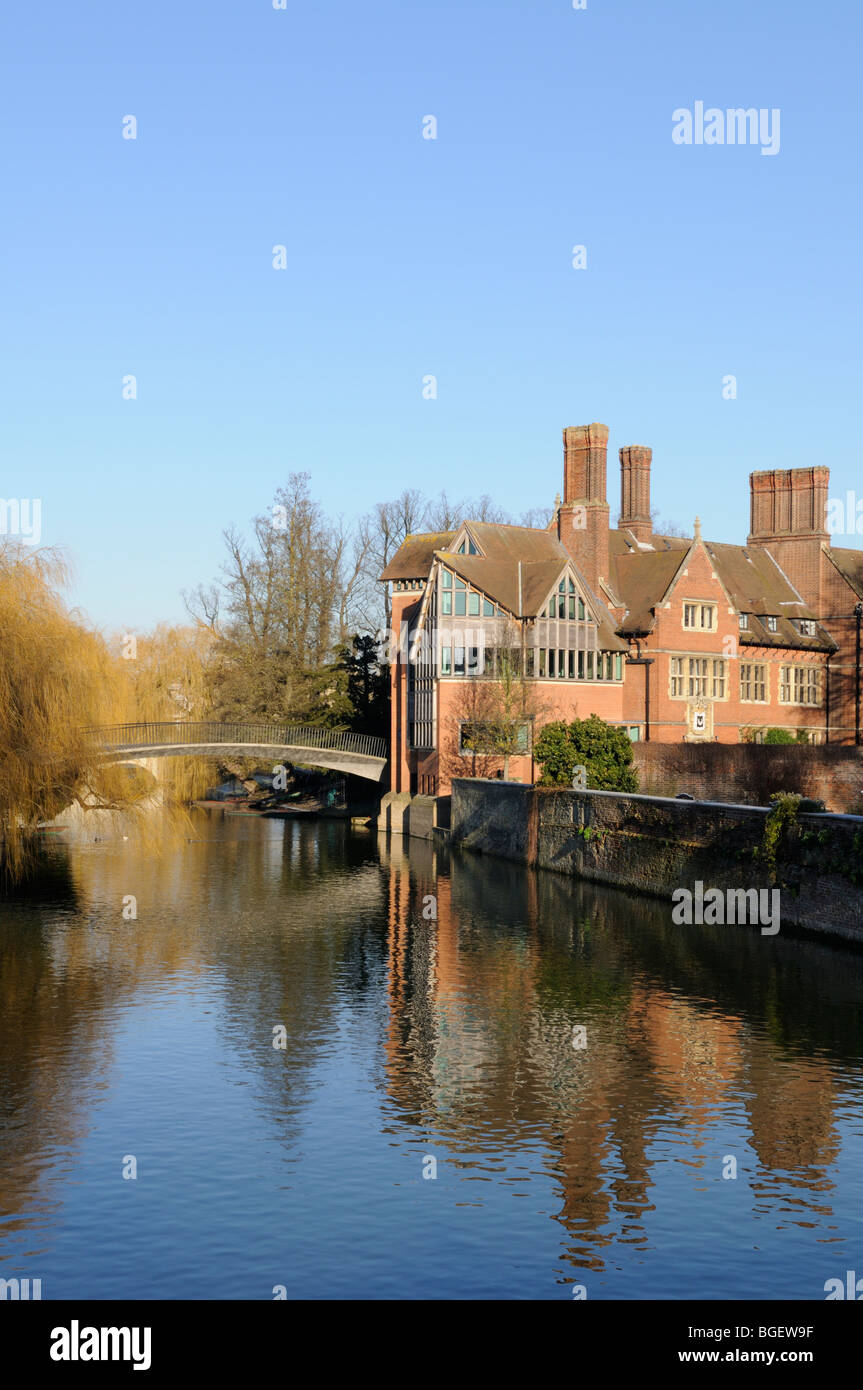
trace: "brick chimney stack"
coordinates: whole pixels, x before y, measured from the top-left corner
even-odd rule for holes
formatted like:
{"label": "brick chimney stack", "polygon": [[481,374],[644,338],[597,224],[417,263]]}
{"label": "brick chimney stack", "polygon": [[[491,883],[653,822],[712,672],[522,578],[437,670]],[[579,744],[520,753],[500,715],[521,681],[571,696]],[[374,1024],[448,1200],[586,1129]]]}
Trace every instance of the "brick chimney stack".
{"label": "brick chimney stack", "polygon": [[580,566],[591,585],[596,587],[600,578],[609,578],[609,510],[606,489],[608,426],[598,423],[582,426],[563,429],[564,459],[564,487],[563,502],[557,513],[559,539]]}
{"label": "brick chimney stack", "polygon": [[606,483],[607,449],[609,430],[604,424],[594,423],[586,426],[566,427],[563,431],[564,453],[564,504],[577,501],[606,501]]}
{"label": "brick chimney stack", "polygon": [[628,446],[620,449],[621,497],[619,528],[630,530],[637,540],[648,542],[652,535],[652,523],[650,507],[650,474],[653,450],[644,446]]}
{"label": "brick chimney stack", "polygon": [[748,544],[765,546],[769,550],[806,602],[817,609],[822,608],[822,545],[829,545],[830,537],[827,527],[827,508],[829,488],[829,468],[824,465],[799,469],[758,471],[750,475],[751,518]]}
{"label": "brick chimney stack", "polygon": [[829,467],[819,466],[792,470],[774,470],[755,472],[750,475],[751,511],[750,542],[766,539],[815,536],[824,541],[829,541],[826,519],[829,485]]}

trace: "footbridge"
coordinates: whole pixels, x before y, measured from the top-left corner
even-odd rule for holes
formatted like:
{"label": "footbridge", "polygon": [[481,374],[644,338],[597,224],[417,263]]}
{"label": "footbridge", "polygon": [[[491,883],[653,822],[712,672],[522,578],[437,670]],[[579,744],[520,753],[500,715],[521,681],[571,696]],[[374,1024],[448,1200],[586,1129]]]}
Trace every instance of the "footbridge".
{"label": "footbridge", "polygon": [[352,732],[342,732],[316,726],[246,723],[173,721],[129,724],[95,728],[88,730],[107,761],[122,761],[138,758],[189,756],[258,758],[266,762],[312,765],[362,777],[375,782],[382,780],[387,763],[386,739]]}

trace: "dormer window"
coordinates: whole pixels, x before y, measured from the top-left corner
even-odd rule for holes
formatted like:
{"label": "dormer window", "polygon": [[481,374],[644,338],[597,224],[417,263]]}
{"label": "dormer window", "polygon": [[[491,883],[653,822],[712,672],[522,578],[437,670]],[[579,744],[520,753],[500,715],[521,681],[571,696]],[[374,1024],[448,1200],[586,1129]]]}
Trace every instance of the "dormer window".
{"label": "dormer window", "polygon": [[768,616],[766,619],[766,626],[768,631],[772,633],[776,633],[778,629],[778,619],[774,616]]}
{"label": "dormer window", "polygon": [[804,619],[800,619],[798,625],[800,634],[807,637],[811,637],[815,636],[816,623],[812,620]]}
{"label": "dormer window", "polygon": [[749,615],[745,613],[741,613],[739,616],[739,627],[741,631],[747,631],[749,628]]}

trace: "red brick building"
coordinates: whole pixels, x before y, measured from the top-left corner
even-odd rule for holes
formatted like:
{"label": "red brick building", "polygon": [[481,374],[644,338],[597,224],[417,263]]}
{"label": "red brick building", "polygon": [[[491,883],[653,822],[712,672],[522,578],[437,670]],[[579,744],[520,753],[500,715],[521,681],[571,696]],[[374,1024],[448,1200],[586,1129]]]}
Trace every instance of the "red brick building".
{"label": "red brick building", "polygon": [[392,654],[392,790],[434,794],[446,791],[453,775],[488,774],[501,767],[503,759],[484,752],[488,730],[516,719],[520,740],[509,762],[509,775],[528,780],[532,777],[531,737],[548,719],[599,716],[626,729],[632,740],[737,742],[762,738],[768,728],[782,728],[810,741],[855,742],[858,656],[856,607],[863,592],[863,552],[831,548],[826,525],[828,470],[820,468],[752,474],[751,533],[746,546],[706,541],[696,520],[692,539],[653,534],[650,500],[651,450],[637,445],[620,449],[620,513],[617,528],[611,528],[607,490],[607,426],[595,424],[564,429],[564,488],[548,530],[465,521],[451,532],[408,536],[381,577],[391,584],[395,650]]}

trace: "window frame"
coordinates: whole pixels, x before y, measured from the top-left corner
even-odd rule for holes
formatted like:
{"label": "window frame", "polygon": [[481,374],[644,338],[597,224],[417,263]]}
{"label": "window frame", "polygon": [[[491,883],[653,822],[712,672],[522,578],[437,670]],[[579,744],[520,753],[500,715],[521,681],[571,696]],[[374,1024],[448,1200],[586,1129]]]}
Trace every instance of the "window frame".
{"label": "window frame", "polygon": [[[688,632],[716,632],[718,628],[718,602],[710,600],[684,600],[681,601],[683,606],[682,617],[682,628]],[[687,621],[690,610],[696,619],[692,622]],[[705,611],[709,613],[709,625],[704,622]]]}

